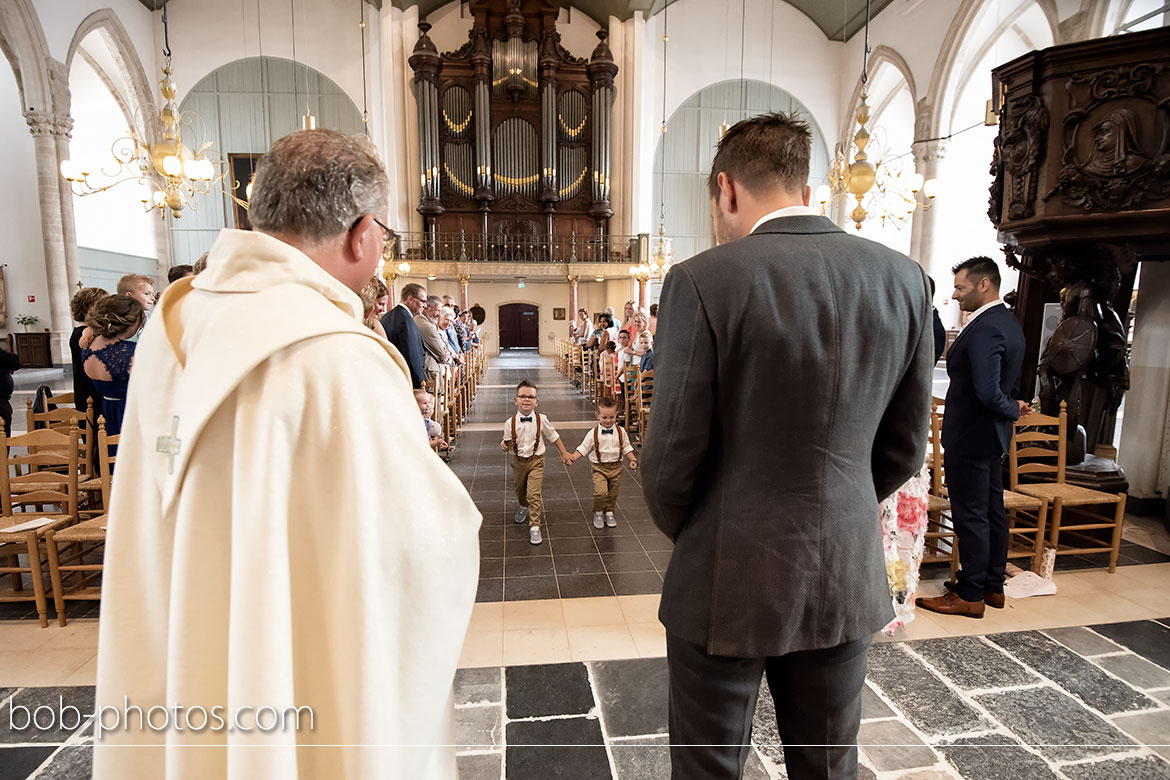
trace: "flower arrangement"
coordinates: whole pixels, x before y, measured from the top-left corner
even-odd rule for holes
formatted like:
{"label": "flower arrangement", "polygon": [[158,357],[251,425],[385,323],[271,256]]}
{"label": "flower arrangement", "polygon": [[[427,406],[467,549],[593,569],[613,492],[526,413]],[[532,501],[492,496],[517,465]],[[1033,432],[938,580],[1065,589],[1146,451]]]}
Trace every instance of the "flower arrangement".
{"label": "flower arrangement", "polygon": [[39,318],[34,315],[26,314],[22,314],[16,318],[18,323],[24,327],[27,333],[30,327],[35,325],[39,322]]}

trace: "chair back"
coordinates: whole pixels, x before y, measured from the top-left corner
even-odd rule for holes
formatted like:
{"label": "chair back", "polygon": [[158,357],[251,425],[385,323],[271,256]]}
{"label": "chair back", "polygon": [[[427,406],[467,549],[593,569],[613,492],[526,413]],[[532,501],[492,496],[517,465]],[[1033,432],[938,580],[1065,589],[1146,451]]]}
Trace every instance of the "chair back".
{"label": "chair back", "polygon": [[1045,482],[1064,483],[1067,448],[1066,432],[1067,422],[1067,405],[1062,400],[1058,417],[1034,412],[1016,421],[1013,427],[1013,435],[1009,453],[1009,474],[1010,490],[1017,490],[1021,476],[1027,476],[1026,482]]}
{"label": "chair back", "polygon": [[99,416],[97,426],[98,456],[98,470],[101,482],[102,505],[108,512],[110,505],[110,500],[112,485],[112,476],[116,459],[116,448],[120,441],[120,435],[108,435],[106,430],[104,417]]}
{"label": "chair back", "polygon": [[[77,516],[78,474],[83,449],[78,428],[72,428],[67,434],[57,430],[37,430],[11,437],[6,436],[0,425],[0,454],[5,460],[4,468],[0,468],[0,509],[6,517],[18,511],[43,511],[38,508],[46,504],[58,506],[61,514]],[[52,481],[27,492],[14,493],[12,489],[13,480],[39,474],[50,468],[60,468],[63,473],[49,472],[43,474]],[[24,448],[25,454],[13,453],[18,448]],[[60,489],[63,480],[65,489]]]}
{"label": "chair back", "polygon": [[944,462],[941,443],[941,434],[944,400],[937,397],[932,397],[930,424],[930,461],[931,483],[930,494],[942,497],[945,484]]}
{"label": "chair back", "polygon": [[640,391],[643,406],[649,406],[653,397],[654,385],[654,369],[639,373],[640,384]]}

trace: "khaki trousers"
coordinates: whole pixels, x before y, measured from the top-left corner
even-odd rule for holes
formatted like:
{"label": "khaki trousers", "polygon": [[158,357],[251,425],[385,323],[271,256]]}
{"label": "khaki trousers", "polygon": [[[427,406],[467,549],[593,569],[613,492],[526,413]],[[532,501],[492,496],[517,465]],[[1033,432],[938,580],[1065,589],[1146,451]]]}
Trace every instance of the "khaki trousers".
{"label": "khaki trousers", "polygon": [[542,488],[544,469],[544,455],[536,455],[526,458],[513,456],[513,467],[516,496],[520,506],[529,508],[529,526],[539,526],[542,512]]}
{"label": "khaki trousers", "polygon": [[593,511],[613,511],[616,507],[622,471],[622,465],[620,461],[612,463],[592,463],[593,499]]}

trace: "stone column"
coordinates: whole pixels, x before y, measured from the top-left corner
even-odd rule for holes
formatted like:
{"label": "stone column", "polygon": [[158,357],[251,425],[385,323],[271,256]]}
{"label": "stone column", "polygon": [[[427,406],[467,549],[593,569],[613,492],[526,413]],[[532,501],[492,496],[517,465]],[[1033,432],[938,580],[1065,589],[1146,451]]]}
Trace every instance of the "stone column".
{"label": "stone column", "polygon": [[580,277],[576,275],[568,275],[568,280],[570,289],[569,294],[569,302],[568,317],[570,330],[574,330],[576,319],[576,314],[579,307],[578,298],[578,285]]}
{"label": "stone column", "polygon": [[[72,207],[66,214],[63,208],[63,200],[72,196],[59,172],[58,139],[67,139],[72,126],[72,119],[68,116],[28,110],[25,116],[34,140],[47,283],[49,292],[51,360],[57,365],[64,365],[70,362],[68,339],[73,329],[69,306],[75,283],[79,276],[77,264],[75,230],[72,218]],[[72,237],[72,269],[66,241],[66,235]]]}
{"label": "stone column", "polygon": [[458,277],[460,288],[460,310],[465,312],[469,307],[469,286],[470,276],[467,274],[460,274]]}
{"label": "stone column", "polygon": [[[929,209],[917,211],[912,217],[910,250],[909,255],[935,279],[938,290],[943,291],[949,290],[951,286],[946,274],[940,275],[940,270],[934,268],[934,230],[936,218],[937,201]],[[948,141],[944,140],[916,142],[912,146],[915,163],[915,170],[926,180],[939,178],[939,163],[945,157]]]}
{"label": "stone column", "polygon": [[642,277],[637,277],[637,295],[638,307],[648,309],[649,305],[650,289],[649,279]]}
{"label": "stone column", "polygon": [[1170,337],[1170,264],[1159,262],[1145,262],[1142,267],[1139,299],[1136,316],[1131,367],[1131,388],[1126,396],[1119,459],[1128,480],[1130,496],[1141,499],[1167,498],[1165,491],[1170,484]]}
{"label": "stone column", "polygon": [[396,289],[396,285],[397,273],[393,271],[388,270],[384,272],[384,280],[388,289],[391,307],[399,302],[398,293]]}

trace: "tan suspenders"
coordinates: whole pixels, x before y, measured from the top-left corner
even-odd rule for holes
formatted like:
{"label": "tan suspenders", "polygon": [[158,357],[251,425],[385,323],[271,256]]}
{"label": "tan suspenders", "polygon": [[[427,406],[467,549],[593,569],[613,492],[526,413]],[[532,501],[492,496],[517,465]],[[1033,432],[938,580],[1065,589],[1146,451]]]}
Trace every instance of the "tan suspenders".
{"label": "tan suspenders", "polygon": [[[517,424],[516,421],[519,413],[512,415],[511,422],[512,446],[514,454],[519,458],[518,451]],[[534,457],[541,440],[541,415],[534,410],[533,414],[536,427],[536,437],[533,452]]]}
{"label": "tan suspenders", "polygon": [[[593,434],[596,456],[599,464],[604,463],[601,459],[599,436],[600,424],[593,429]],[[618,457],[615,463],[620,463],[622,454],[624,450],[625,444],[621,426],[615,425],[619,442],[619,452]]]}

